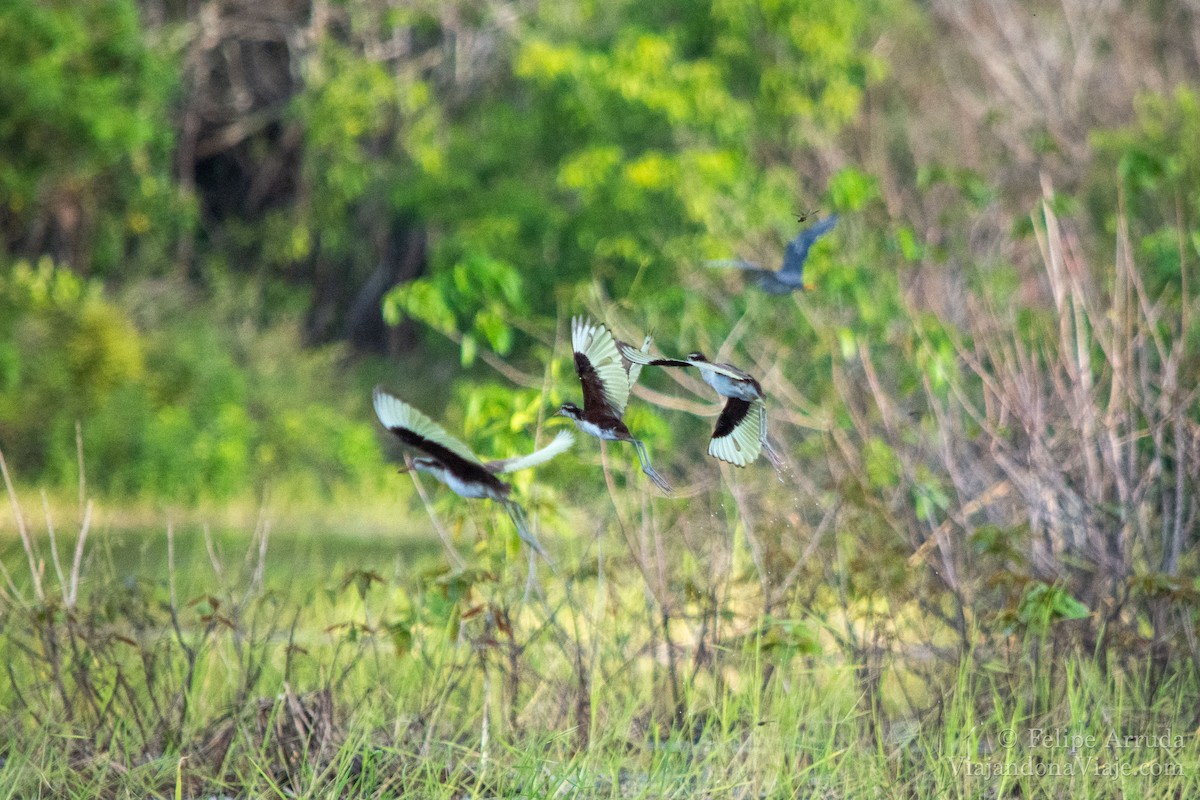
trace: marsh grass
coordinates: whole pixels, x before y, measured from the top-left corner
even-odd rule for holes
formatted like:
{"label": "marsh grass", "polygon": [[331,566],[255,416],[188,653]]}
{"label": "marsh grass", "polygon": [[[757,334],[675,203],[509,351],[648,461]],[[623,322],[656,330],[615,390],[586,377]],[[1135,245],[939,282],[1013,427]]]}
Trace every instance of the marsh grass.
{"label": "marsh grass", "polygon": [[[48,562],[49,537],[29,534],[28,545],[4,559],[16,574],[3,595],[4,722],[0,734],[0,797],[794,797],[994,797],[1189,797],[1200,791],[1196,675],[1185,667],[1158,678],[1044,635],[1014,640],[1011,651],[968,655],[954,664],[919,655],[883,658],[877,696],[865,691],[861,671],[832,617],[800,620],[816,632],[808,645],[762,621],[756,611],[720,614],[727,629],[700,646],[702,602],[682,609],[664,626],[639,585],[614,578],[633,566],[613,556],[602,594],[588,556],[558,565],[564,580],[523,599],[525,560],[513,559],[495,576],[447,573],[433,553],[404,558],[351,549],[325,563],[325,579],[300,568],[308,553],[264,525],[239,540],[195,533],[181,539],[172,529],[143,534],[162,562],[103,557],[106,533],[93,533],[82,552],[78,596],[70,602],[70,563],[64,564],[65,588]],[[32,568],[43,581],[21,580],[15,565]],[[897,633],[918,643],[918,629]],[[55,544],[75,553],[60,533]]]}

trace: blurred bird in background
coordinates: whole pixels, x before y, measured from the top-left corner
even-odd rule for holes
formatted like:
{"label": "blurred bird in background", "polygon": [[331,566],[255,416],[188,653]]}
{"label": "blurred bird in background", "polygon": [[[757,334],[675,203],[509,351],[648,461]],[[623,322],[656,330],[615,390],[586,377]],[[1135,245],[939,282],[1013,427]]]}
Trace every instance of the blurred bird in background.
{"label": "blurred bird in background", "polygon": [[780,295],[807,288],[803,281],[804,265],[810,248],[815,241],[834,227],[838,220],[838,215],[833,214],[802,231],[787,244],[781,269],[777,270],[764,269],[757,264],[740,260],[715,260],[705,262],[706,266],[717,268],[735,268],[745,270],[757,286],[768,294]]}

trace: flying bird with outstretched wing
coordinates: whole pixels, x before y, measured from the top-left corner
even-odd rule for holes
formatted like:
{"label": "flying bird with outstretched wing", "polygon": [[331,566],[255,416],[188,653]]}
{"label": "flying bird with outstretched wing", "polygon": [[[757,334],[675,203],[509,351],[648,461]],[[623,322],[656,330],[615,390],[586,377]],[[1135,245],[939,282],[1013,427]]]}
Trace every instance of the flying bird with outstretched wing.
{"label": "flying bird with outstretched wing", "polygon": [[640,351],[614,339],[605,325],[582,318],[572,318],[572,341],[575,368],[583,389],[584,405],[582,409],[571,402],[564,403],[557,413],[572,419],[579,430],[602,440],[630,442],[634,445],[643,471],[665,494],[670,492],[670,485],[652,466],[644,443],[633,436],[622,420],[630,392],[641,371],[641,364],[623,357],[619,348],[648,353],[651,338],[647,336]]}
{"label": "flying bird with outstretched wing", "polygon": [[496,475],[527,469],[546,462],[570,448],[575,438],[569,431],[562,431],[547,445],[527,455],[486,462],[481,461],[468,447],[423,413],[377,386],[373,393],[373,403],[379,421],[404,444],[425,454],[412,459],[413,468],[431,475],[462,497],[477,499],[491,499],[505,506],[522,540],[544,557],[544,551],[529,531],[524,512],[520,505],[510,498],[511,486],[498,479]]}
{"label": "flying bird with outstretched wing", "polygon": [[745,271],[760,289],[770,294],[780,295],[807,288],[803,281],[804,265],[811,247],[816,240],[834,227],[838,220],[838,215],[834,214],[819,221],[802,231],[787,244],[782,265],[779,270],[766,269],[757,264],[736,259],[707,261],[706,266],[720,268],[737,268]]}
{"label": "flying bird with outstretched wing", "polygon": [[692,352],[684,359],[650,358],[645,352],[634,350],[626,345],[621,347],[622,356],[637,364],[666,367],[693,367],[699,370],[702,379],[727,401],[711,437],[708,450],[709,455],[738,467],[743,467],[754,462],[763,451],[777,468],[780,462],[768,440],[765,397],[760,383],[748,373],[730,364],[713,362],[700,352]]}

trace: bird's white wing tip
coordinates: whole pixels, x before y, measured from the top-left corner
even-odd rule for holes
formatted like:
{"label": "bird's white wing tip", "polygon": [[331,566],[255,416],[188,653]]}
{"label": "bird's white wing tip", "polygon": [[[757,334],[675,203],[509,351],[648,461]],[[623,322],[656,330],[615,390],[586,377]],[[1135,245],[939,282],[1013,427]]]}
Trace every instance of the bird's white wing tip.
{"label": "bird's white wing tip", "polygon": [[632,346],[622,342],[619,348],[622,356],[634,364],[643,366],[648,364],[652,360],[648,354],[649,338],[648,336],[641,350],[636,349]]}
{"label": "bird's white wing tip", "polygon": [[572,316],[572,346],[574,351],[581,353],[585,351],[594,333],[594,327],[589,318],[582,316]]}
{"label": "bird's white wing tip", "polygon": [[375,386],[372,395],[374,408],[381,423],[388,428],[395,427],[401,423],[403,404],[399,399],[385,390],[380,386]]}

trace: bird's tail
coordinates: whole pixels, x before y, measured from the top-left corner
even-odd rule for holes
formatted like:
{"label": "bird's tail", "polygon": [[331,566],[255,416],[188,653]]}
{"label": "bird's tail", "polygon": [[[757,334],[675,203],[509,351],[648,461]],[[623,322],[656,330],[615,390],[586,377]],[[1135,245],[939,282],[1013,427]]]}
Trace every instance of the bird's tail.
{"label": "bird's tail", "polygon": [[501,473],[509,473],[530,468],[546,462],[569,449],[574,444],[574,435],[569,431],[562,429],[549,444],[527,455],[491,462],[486,465],[490,471]]}
{"label": "bird's tail", "polygon": [[762,449],[768,460],[777,471],[781,470],[785,466],[782,458],[778,452],[772,445],[769,439],[764,436],[762,443]]}
{"label": "bird's tail", "polygon": [[777,472],[783,468],[784,463],[782,458],[776,449],[772,445],[768,435],[767,424],[767,416],[764,405],[760,418],[760,439],[763,452]]}
{"label": "bird's tail", "polygon": [[762,451],[767,454],[767,460],[775,469],[776,473],[785,468],[784,459],[770,442],[770,438],[767,434],[767,415],[766,410],[763,410],[761,427],[757,429],[762,439]]}

